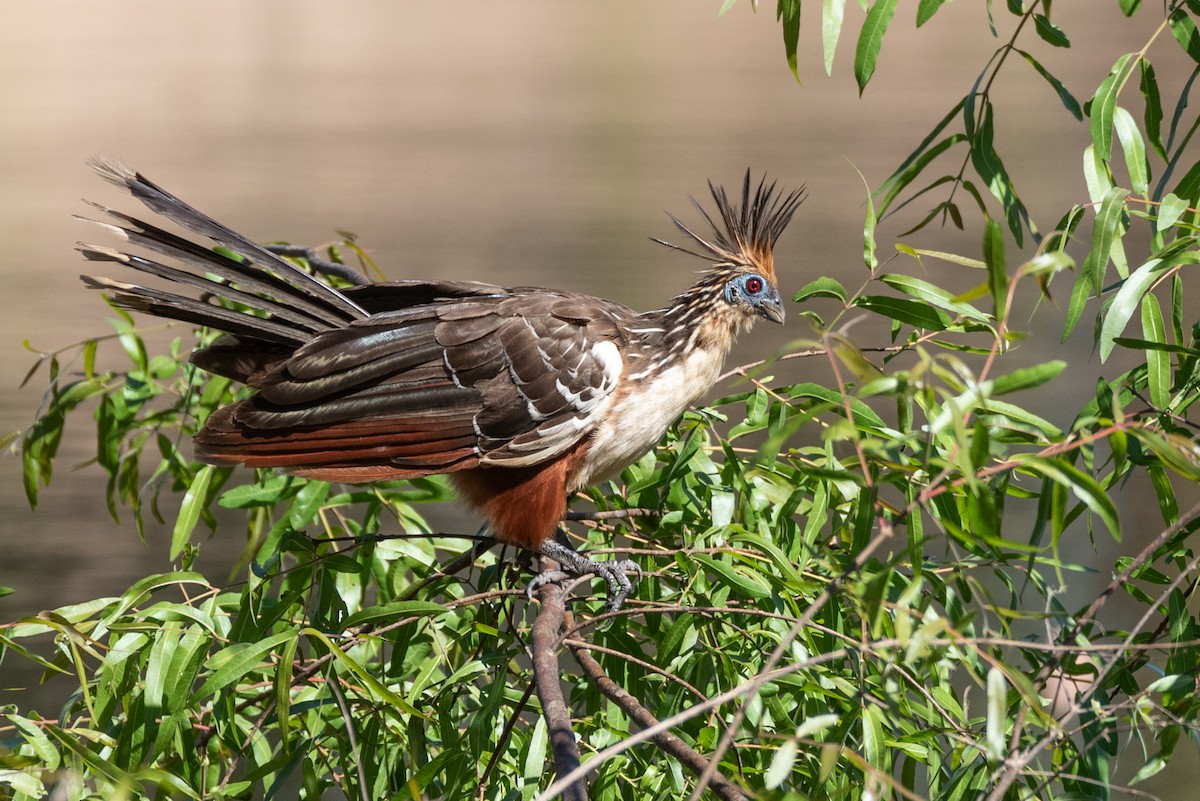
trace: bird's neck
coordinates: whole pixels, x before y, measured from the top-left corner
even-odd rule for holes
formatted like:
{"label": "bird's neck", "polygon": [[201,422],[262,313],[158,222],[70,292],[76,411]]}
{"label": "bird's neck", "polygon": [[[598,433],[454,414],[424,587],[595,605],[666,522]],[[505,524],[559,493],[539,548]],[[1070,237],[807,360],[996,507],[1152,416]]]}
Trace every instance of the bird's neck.
{"label": "bird's neck", "polygon": [[638,323],[632,327],[646,350],[657,353],[667,361],[679,358],[696,349],[720,353],[722,359],[727,354],[739,333],[750,325],[753,318],[730,306],[723,294],[724,280],[713,280],[710,274],[673,299],[667,307],[638,315]]}

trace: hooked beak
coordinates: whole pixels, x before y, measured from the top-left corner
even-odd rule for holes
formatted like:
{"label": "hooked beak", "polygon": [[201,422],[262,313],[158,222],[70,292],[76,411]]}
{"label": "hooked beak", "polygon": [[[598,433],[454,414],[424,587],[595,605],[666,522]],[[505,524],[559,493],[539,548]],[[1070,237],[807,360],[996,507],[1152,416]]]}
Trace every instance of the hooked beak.
{"label": "hooked beak", "polygon": [[785,311],[778,293],[772,293],[771,295],[762,299],[757,306],[757,310],[760,315],[766,319],[779,324],[783,324],[785,319]]}

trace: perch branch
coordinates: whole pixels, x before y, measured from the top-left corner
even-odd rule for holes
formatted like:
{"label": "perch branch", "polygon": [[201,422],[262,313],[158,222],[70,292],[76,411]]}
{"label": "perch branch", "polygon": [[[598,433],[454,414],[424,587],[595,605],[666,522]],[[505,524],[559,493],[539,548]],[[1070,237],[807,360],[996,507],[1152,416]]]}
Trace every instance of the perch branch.
{"label": "perch branch", "polygon": [[[574,733],[571,726],[570,713],[562,692],[557,651],[565,614],[565,591],[555,583],[546,583],[539,590],[540,609],[531,629],[531,657],[534,668],[536,688],[548,729],[556,775],[561,779],[580,767],[581,761]],[[582,777],[564,788],[562,796],[569,801],[587,801],[587,785]],[[543,569],[554,569],[555,565],[549,559],[543,559]]]}

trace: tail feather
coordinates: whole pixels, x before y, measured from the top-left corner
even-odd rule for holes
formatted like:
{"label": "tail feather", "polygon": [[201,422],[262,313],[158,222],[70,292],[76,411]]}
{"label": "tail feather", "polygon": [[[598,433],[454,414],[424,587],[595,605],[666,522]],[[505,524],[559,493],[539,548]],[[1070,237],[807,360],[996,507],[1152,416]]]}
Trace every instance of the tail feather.
{"label": "tail feather", "polygon": [[[100,177],[126,189],[149,208],[187,230],[205,236],[249,262],[248,268],[264,277],[273,274],[319,306],[333,308],[343,320],[364,318],[368,315],[364,309],[340,292],[289,262],[205,215],[125,165],[115,160],[96,158],[90,162]],[[171,235],[159,237],[155,228],[138,224],[141,234],[166,246],[177,246]]]}
{"label": "tail feather", "polygon": [[[247,292],[237,287],[218,283],[209,278],[163,264],[147,258],[96,245],[81,245],[76,248],[90,261],[110,261],[123,264],[145,273],[177,283],[199,289],[206,293],[217,292],[226,299],[240,303],[270,315],[269,319],[295,326],[297,330],[295,340],[298,345],[308,340],[303,334],[313,335],[327,329],[334,321],[319,320],[263,295]],[[222,307],[200,301],[202,306],[215,310]],[[123,288],[130,292],[135,285],[126,283]],[[180,295],[181,300],[193,300]],[[217,327],[215,318],[213,323],[206,323]]]}
{"label": "tail feather", "polygon": [[[166,231],[136,218],[97,204],[90,204],[106,215],[125,224],[119,225],[79,216],[75,219],[95,225],[135,246],[178,260],[203,275],[209,273],[234,284],[243,290],[279,301],[282,307],[299,312],[327,325],[340,326],[359,316],[349,314],[326,297],[314,298],[282,278],[254,264],[237,260],[222,253]],[[227,284],[218,282],[183,271],[174,270],[173,275],[187,275],[205,283],[200,285],[169,275],[162,276],[224,295]],[[105,250],[109,249],[81,243],[82,248]]]}
{"label": "tail feather", "polygon": [[150,287],[116,281],[105,277],[84,275],[80,277],[88,287],[108,292],[115,303],[125,308],[160,317],[216,328],[221,331],[254,340],[296,348],[309,338],[291,325],[241,312]]}

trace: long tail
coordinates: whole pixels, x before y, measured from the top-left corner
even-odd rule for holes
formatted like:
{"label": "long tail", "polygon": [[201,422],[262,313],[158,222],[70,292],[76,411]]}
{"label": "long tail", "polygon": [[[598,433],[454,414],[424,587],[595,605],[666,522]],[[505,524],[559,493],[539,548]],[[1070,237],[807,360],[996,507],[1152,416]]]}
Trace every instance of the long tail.
{"label": "long tail", "polygon": [[[84,218],[137,247],[164,256],[183,266],[173,266],[112,248],[82,243],[77,248],[88,260],[114,262],[199,291],[199,296],[82,274],[81,279],[90,287],[104,291],[120,307],[161,317],[208,326],[235,336],[243,347],[254,342],[272,350],[298,348],[317,334],[368,316],[367,311],[340,292],[291,263],[211,219],[120,162],[94,158],[91,165],[104,178],[126,189],[153,211],[185,229],[213,240],[222,250],[214,250],[117,211],[93,203],[98,210],[117,224]],[[207,296],[219,297],[245,306],[249,311],[240,311],[206,301]]]}

